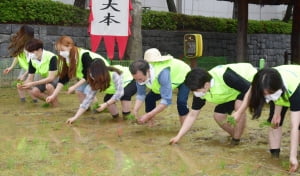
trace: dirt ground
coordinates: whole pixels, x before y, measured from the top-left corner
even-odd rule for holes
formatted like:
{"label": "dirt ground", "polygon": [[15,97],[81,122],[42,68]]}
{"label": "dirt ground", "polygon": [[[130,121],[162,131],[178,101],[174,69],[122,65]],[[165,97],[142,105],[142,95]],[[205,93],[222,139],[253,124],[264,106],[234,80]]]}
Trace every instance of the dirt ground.
{"label": "dirt ground", "polygon": [[[214,105],[207,103],[191,130],[187,133],[177,145],[168,146],[169,139],[176,135],[180,127],[175,104],[171,106],[165,111],[157,116],[154,127],[133,123],[129,121],[117,120],[112,120],[111,116],[107,113],[96,114],[91,111],[87,112],[72,125],[67,125],[65,121],[74,115],[79,105],[76,95],[67,95],[64,91],[59,95],[60,106],[55,108],[42,106],[44,102],[31,103],[28,97],[26,103],[19,102],[16,90],[11,88],[0,88],[0,153],[0,176],[17,175],[68,175],[113,176],[117,175],[132,176],[207,176],[211,175],[234,176],[246,175],[251,176],[274,176],[289,175],[287,171],[289,166],[289,113],[284,124],[284,131],[280,159],[272,159],[268,150],[268,127],[265,123],[268,112],[267,108],[259,120],[252,120],[248,116],[247,128],[244,134],[240,145],[232,147],[228,135],[216,125],[212,117]],[[98,92],[97,98],[102,101],[103,95]],[[300,175],[299,172],[292,175]]]}

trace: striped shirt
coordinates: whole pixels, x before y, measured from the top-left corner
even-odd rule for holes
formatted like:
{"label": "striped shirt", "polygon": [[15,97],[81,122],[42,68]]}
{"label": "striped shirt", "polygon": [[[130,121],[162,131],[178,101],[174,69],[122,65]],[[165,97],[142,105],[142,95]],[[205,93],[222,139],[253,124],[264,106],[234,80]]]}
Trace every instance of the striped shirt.
{"label": "striped shirt", "polygon": [[[114,95],[110,98],[116,101],[121,99],[124,94],[123,81],[123,77],[117,73],[115,72],[113,72],[112,77],[116,89]],[[88,84],[89,88],[87,90],[87,94],[85,98],[81,104],[80,103],[80,108],[87,109],[88,109],[91,104],[93,101],[95,97],[98,90],[92,90],[90,86]]]}

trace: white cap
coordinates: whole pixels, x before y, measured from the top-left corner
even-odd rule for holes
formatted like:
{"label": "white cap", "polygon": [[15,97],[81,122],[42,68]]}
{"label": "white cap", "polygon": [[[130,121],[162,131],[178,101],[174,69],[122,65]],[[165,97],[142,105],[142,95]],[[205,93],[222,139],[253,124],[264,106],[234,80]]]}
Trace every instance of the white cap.
{"label": "white cap", "polygon": [[161,55],[160,51],[156,48],[153,48],[146,50],[144,56],[144,60],[146,60],[148,62],[158,62],[168,60],[174,58],[170,55],[164,56]]}

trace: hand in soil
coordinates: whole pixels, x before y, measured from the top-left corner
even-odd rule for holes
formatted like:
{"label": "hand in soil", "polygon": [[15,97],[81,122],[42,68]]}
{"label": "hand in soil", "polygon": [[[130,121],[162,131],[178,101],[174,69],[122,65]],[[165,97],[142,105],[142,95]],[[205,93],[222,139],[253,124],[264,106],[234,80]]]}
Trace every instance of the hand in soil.
{"label": "hand in soil", "polygon": [[75,120],[73,117],[71,118],[70,118],[65,122],[68,124],[72,124]]}
{"label": "hand in soil", "polygon": [[170,139],[169,143],[170,145],[177,144],[180,139],[180,138],[176,136],[177,137],[172,137],[174,138]]}
{"label": "hand in soil", "polygon": [[142,117],[138,118],[138,122],[139,124],[143,124],[149,121],[151,118],[150,116],[147,116],[147,114],[143,115]]}
{"label": "hand in soil", "polygon": [[298,167],[298,163],[297,159],[293,160],[295,159],[290,159],[290,168],[289,172],[292,173],[297,171]]}
{"label": "hand in soil", "polygon": [[107,103],[102,103],[104,104],[101,104],[99,108],[96,109],[97,112],[101,112],[107,108]]}
{"label": "hand in soil", "polygon": [[97,111],[95,110],[100,107],[99,103],[98,102],[94,103],[91,107],[91,110],[93,111]]}

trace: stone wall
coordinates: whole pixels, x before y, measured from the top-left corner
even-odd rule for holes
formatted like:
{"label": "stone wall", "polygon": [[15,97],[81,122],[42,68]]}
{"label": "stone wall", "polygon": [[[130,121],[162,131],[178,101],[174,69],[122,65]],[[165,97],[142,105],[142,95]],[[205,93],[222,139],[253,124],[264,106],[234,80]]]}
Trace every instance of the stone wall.
{"label": "stone wall", "polygon": [[[153,47],[157,47],[158,48],[166,53],[170,53],[174,56],[181,58],[183,57],[183,46],[184,48],[183,39],[185,34],[190,33],[198,33],[202,34],[203,42],[203,56],[225,56],[228,62],[234,62],[236,55],[236,34],[226,33],[204,32],[186,32],[154,31],[156,30],[146,31],[145,30],[142,32],[143,40],[143,48],[145,49]],[[244,60],[251,63],[255,66],[258,66],[258,62],[260,58],[265,58],[267,66],[273,66],[280,65],[284,63],[284,51],[290,51],[290,35],[264,34],[248,34],[248,57]]]}
{"label": "stone wall", "polygon": [[[236,55],[235,49],[236,45],[236,34],[224,33],[202,32],[174,31],[146,30],[142,30],[142,40],[143,50],[153,47],[160,49],[163,54],[169,53],[178,58],[183,58],[183,38],[186,33],[198,33],[202,34],[204,47],[203,54],[205,56],[225,56],[228,62],[233,62]],[[283,64],[284,60],[284,53],[286,50],[290,50],[290,35],[260,34],[248,34],[248,59],[245,59],[257,67],[257,65],[260,58],[264,57],[268,66],[273,66]],[[90,48],[89,42],[89,38],[86,27],[70,27],[62,26],[40,25],[32,25],[35,30],[35,37],[41,39],[44,43],[45,49],[52,51],[55,51],[53,46],[58,37],[64,35],[68,35],[72,37],[78,46],[86,48]],[[9,58],[7,50],[11,34],[12,34],[19,30],[21,25],[17,24],[0,24],[0,58]],[[105,56],[105,50],[103,40],[97,52]],[[118,56],[117,52],[114,56]],[[130,58],[134,60],[138,58]]]}

